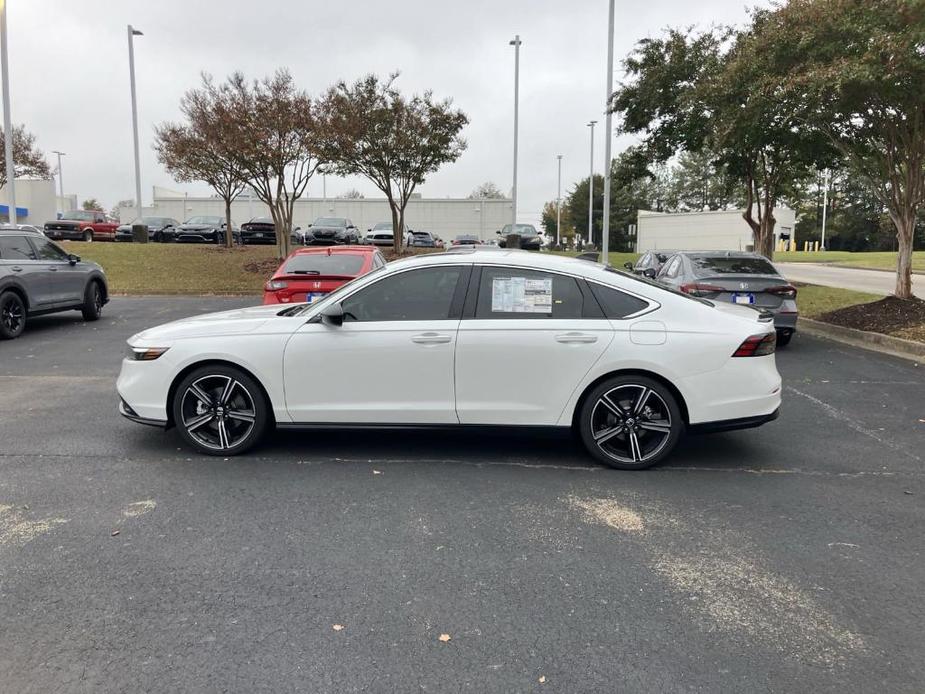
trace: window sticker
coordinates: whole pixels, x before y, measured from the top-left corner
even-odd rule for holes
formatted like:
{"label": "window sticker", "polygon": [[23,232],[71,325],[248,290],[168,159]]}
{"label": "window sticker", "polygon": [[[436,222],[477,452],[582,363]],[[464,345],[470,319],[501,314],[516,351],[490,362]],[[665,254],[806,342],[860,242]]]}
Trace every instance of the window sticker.
{"label": "window sticker", "polygon": [[542,313],[547,314],[552,312],[552,278],[535,279],[522,277],[494,277],[492,284],[492,312],[515,313]]}

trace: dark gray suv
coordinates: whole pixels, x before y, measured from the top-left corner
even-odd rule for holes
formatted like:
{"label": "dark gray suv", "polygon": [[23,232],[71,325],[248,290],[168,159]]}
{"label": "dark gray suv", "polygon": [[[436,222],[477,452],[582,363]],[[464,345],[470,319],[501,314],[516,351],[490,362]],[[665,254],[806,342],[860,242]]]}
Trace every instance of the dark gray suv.
{"label": "dark gray suv", "polygon": [[69,254],[44,236],[10,227],[0,227],[0,339],[11,339],[19,336],[23,331],[27,317],[68,310],[80,310],[87,321],[97,320],[100,316],[102,308],[108,301],[108,288],[104,272],[96,263],[81,261],[79,256]]}

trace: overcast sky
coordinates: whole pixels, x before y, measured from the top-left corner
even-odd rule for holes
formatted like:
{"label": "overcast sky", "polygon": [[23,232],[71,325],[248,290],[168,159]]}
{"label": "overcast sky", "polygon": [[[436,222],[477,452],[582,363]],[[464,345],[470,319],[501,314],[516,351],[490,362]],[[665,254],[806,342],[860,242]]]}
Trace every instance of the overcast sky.
{"label": "overcast sky", "polygon": [[[222,78],[237,69],[254,78],[286,66],[306,91],[318,95],[336,80],[401,70],[399,87],[409,93],[431,88],[438,97],[450,97],[472,120],[464,133],[469,147],[457,163],[446,165],[418,189],[425,197],[463,197],[482,181],[493,180],[507,193],[511,189],[513,132],[513,35],[521,34],[519,208],[521,221],[538,221],[543,202],[556,197],[556,154],[563,154],[563,194],[589,170],[589,119],[599,119],[595,147],[596,171],[602,171],[607,19],[607,0],[411,0],[335,2],[312,0],[7,0],[13,121],[31,129],[54,167],[53,149],[67,152],[63,165],[65,192],[98,199],[107,207],[134,194],[126,25],[131,23],[145,33],[135,40],[143,202],[150,204],[152,184],[208,195],[208,186],[175,184],[157,163],[151,147],[154,124],[178,118],[178,101],[185,90],[198,84],[201,70]],[[620,60],[640,37],[657,35],[664,27],[743,22],[747,15],[744,0],[656,0],[652,2],[617,0],[615,47],[618,81]],[[354,187],[370,198],[380,194],[366,180],[327,178],[329,197]],[[321,196],[321,177],[308,186],[311,196]],[[628,143],[623,138],[614,139],[614,155]]]}

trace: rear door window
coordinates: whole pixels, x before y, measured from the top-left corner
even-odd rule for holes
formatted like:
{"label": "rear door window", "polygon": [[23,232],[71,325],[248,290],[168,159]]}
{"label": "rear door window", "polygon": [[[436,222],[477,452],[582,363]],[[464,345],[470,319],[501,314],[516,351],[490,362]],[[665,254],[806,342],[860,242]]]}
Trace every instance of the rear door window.
{"label": "rear door window", "polygon": [[28,240],[23,236],[16,236],[0,235],[0,259],[9,260],[36,260],[36,256],[34,251]]}
{"label": "rear door window", "polygon": [[583,317],[583,296],[576,278],[560,274],[522,268],[484,267],[482,271],[475,315],[476,319],[498,319],[502,318],[533,319],[537,318],[578,319]]}

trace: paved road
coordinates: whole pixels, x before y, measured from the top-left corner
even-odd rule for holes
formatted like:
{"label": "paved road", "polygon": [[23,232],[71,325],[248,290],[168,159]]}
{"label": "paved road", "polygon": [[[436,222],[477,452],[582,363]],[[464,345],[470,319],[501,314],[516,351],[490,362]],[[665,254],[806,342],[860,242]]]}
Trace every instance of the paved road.
{"label": "paved road", "polygon": [[[837,267],[828,264],[816,263],[783,263],[775,262],[775,266],[791,281],[801,282],[833,287],[845,288],[886,295],[892,294],[895,288],[895,274],[882,271]],[[914,295],[925,298],[925,277],[913,273],[912,279]]]}
{"label": "paved road", "polygon": [[181,315],[240,304],[239,300],[115,299],[97,324],[83,324],[77,314],[38,319],[19,341],[0,344],[0,686],[2,692],[211,691],[649,692],[654,691],[920,692],[924,675],[925,557],[925,367],[798,335],[778,359],[786,387],[783,416],[761,429],[688,439],[667,466],[636,474],[597,468],[567,436],[317,432],[279,434],[252,455],[230,460],[201,457],[184,448],[178,435],[131,424],[115,415],[114,381],[125,338],[140,328]]}

